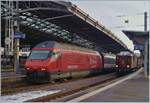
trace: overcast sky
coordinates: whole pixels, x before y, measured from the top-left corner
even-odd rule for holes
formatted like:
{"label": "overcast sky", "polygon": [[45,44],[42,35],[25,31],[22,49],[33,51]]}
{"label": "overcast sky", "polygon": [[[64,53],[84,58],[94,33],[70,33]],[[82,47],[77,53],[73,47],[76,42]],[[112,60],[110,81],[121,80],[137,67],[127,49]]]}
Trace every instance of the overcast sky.
{"label": "overcast sky", "polygon": [[[115,33],[118,38],[119,38],[124,42],[125,42],[130,49],[133,50],[133,43],[120,31],[123,30],[134,30],[143,31],[144,29],[143,24],[144,26],[144,18],[143,14],[145,11],[148,12],[148,17],[149,15],[150,2],[148,1],[105,1],[95,0],[91,1],[85,0],[68,0],[66,1],[71,1],[72,3],[77,5],[80,8],[87,13],[92,17],[97,20],[102,24]],[[128,23],[125,23],[125,20],[128,20]],[[149,26],[149,21],[148,24]]]}

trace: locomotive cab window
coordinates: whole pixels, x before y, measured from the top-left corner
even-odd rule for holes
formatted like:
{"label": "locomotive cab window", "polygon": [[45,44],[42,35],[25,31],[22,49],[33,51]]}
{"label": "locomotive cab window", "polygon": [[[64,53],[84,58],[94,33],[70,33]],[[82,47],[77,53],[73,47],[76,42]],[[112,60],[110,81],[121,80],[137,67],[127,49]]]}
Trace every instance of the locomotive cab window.
{"label": "locomotive cab window", "polygon": [[45,60],[49,58],[59,58],[60,57],[60,53],[58,52],[51,51],[45,50],[33,50],[30,55],[29,58],[29,60]]}
{"label": "locomotive cab window", "polygon": [[33,50],[30,55],[29,58],[31,60],[41,60],[48,59],[48,57],[50,53],[50,51],[44,50]]}

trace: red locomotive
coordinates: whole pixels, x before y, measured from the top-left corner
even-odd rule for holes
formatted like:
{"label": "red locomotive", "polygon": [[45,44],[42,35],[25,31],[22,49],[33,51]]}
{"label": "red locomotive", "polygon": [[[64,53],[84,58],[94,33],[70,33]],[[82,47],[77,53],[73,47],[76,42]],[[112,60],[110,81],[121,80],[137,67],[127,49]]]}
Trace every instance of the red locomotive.
{"label": "red locomotive", "polygon": [[49,80],[72,77],[81,77],[86,76],[92,73],[95,73],[100,72],[103,67],[103,65],[102,56],[96,51],[95,51],[88,49],[62,43],[58,43],[54,41],[46,41],[39,44],[33,48],[31,53],[28,59],[27,60],[25,65],[27,72],[28,77],[32,77],[32,79],[38,80],[40,79]]}
{"label": "red locomotive", "polygon": [[141,58],[134,54],[135,53],[126,52],[128,51],[123,51],[119,53],[118,53],[116,58],[116,62],[117,72],[128,72],[133,71],[137,69],[142,66]]}

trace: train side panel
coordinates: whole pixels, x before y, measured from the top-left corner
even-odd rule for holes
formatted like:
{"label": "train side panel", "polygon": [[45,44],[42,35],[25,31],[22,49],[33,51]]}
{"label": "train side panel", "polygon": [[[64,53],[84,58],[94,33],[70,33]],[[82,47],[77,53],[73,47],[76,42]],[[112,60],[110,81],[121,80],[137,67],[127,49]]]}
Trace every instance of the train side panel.
{"label": "train side panel", "polygon": [[69,71],[76,71],[85,70],[98,69],[102,68],[102,61],[100,57],[98,56],[100,55],[90,54],[83,53],[72,51],[63,51],[61,54],[61,63],[62,61],[61,70],[62,72]]}
{"label": "train side panel", "polygon": [[[59,59],[58,61],[57,59],[57,71],[55,72],[50,71],[51,77],[52,78],[58,78],[75,77],[83,77],[87,76],[91,74],[95,74],[100,72],[102,68],[102,61],[100,57],[101,57],[100,55],[96,54],[97,55],[93,54],[89,54],[83,53],[76,51],[71,51],[63,50],[61,51],[61,55]],[[55,69],[56,71],[56,68]]]}

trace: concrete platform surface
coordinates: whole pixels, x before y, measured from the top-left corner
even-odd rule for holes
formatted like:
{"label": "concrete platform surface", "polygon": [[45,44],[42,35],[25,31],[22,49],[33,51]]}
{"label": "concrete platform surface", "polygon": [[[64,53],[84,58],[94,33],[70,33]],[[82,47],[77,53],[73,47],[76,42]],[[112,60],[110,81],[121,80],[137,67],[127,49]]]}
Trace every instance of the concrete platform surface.
{"label": "concrete platform surface", "polygon": [[149,81],[147,77],[147,80],[144,76],[144,72],[143,71],[141,72],[137,75],[134,77],[119,84],[113,87],[99,93],[97,93],[97,94],[83,100],[81,101],[84,102],[149,102]]}

